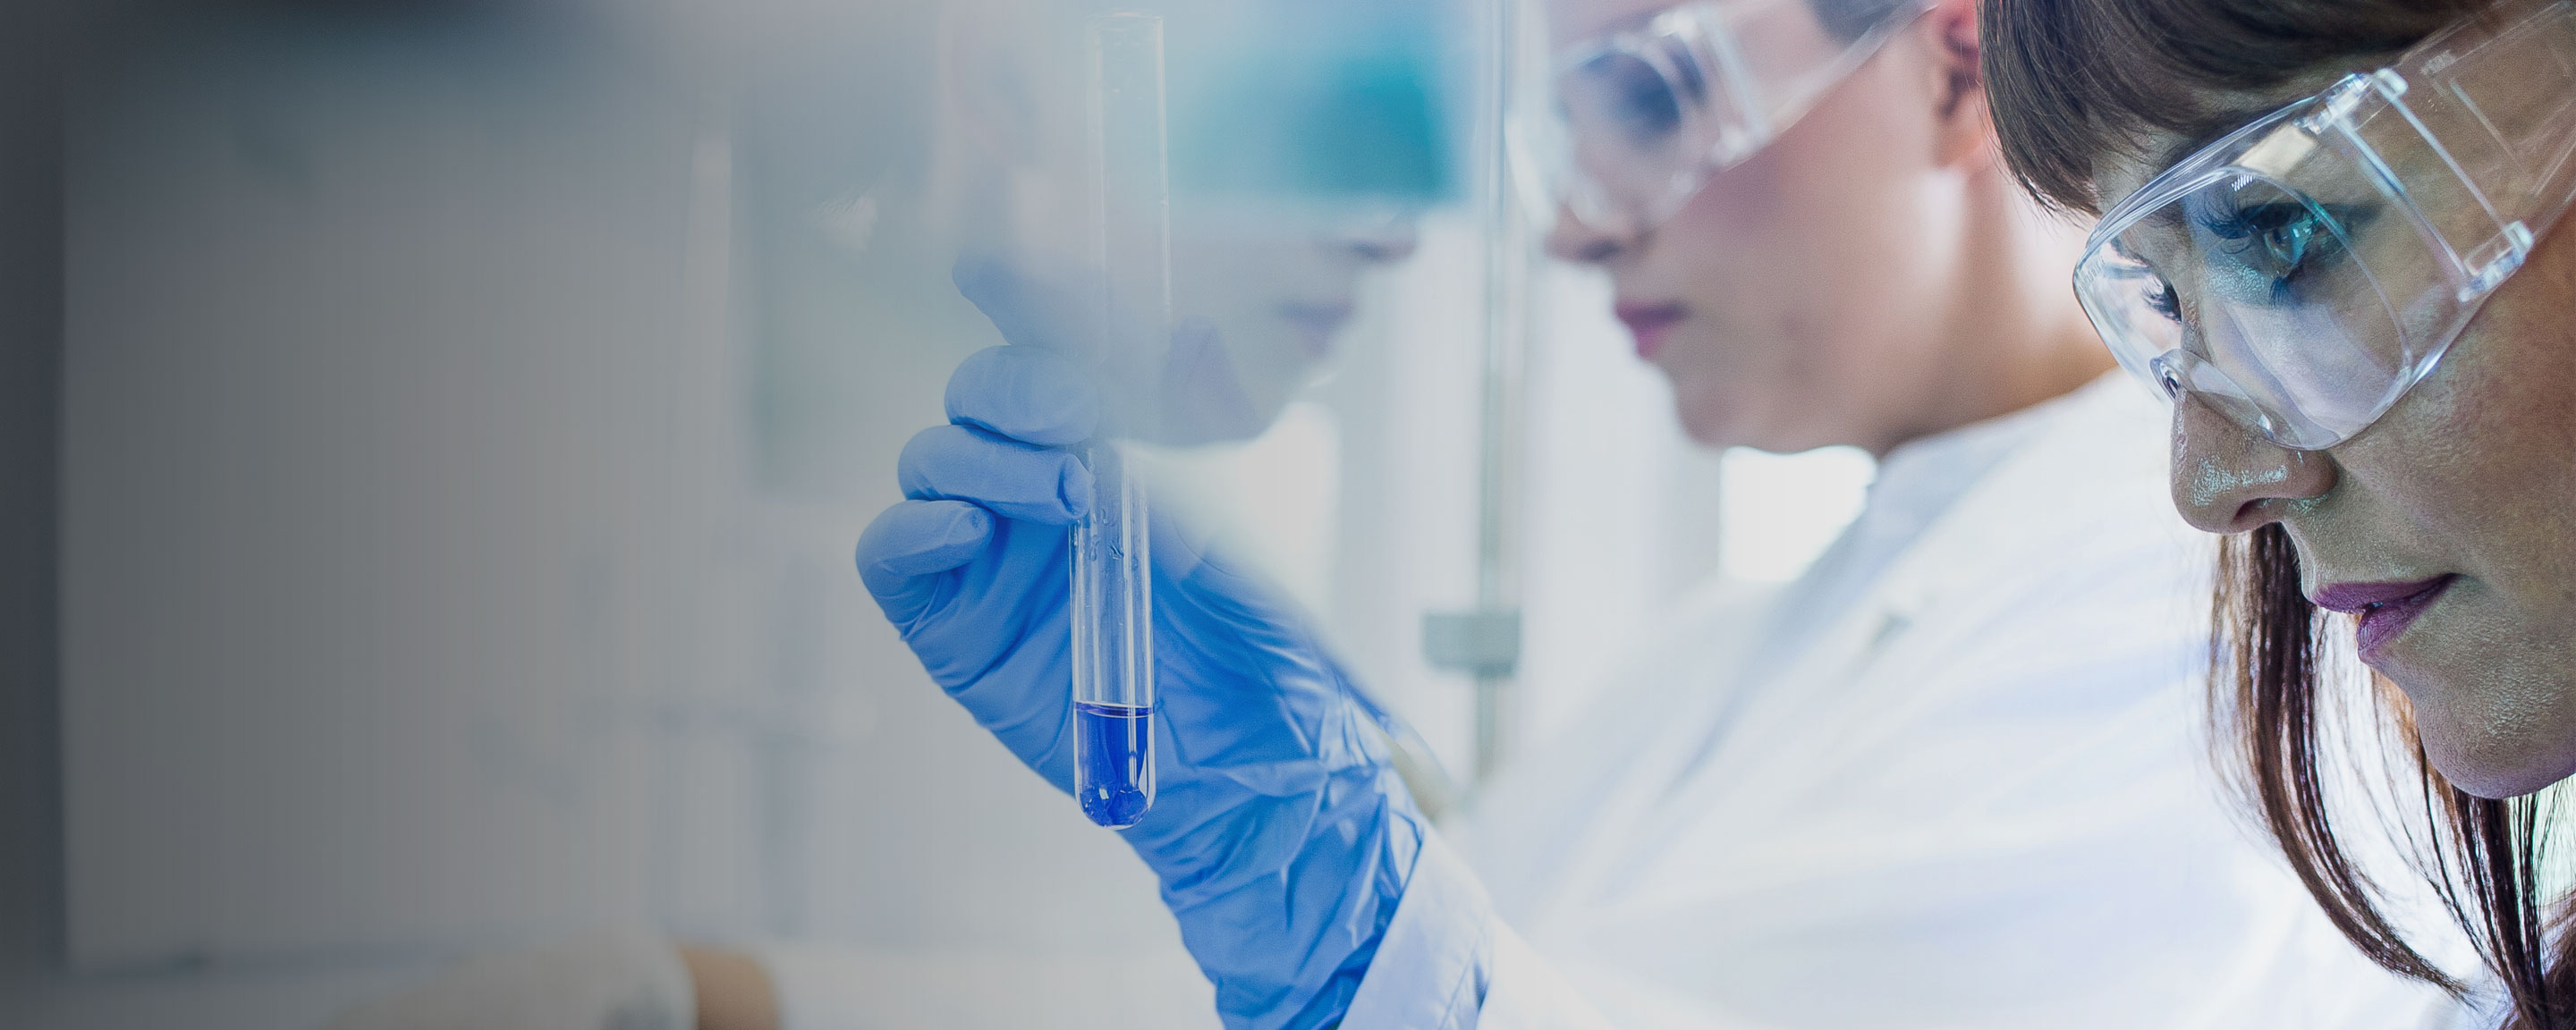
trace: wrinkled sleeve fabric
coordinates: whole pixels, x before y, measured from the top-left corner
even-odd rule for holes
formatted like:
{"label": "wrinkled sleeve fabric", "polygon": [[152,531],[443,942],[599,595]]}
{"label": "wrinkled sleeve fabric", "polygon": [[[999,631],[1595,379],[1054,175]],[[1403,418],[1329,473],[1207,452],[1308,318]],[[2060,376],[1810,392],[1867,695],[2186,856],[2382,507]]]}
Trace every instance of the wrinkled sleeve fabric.
{"label": "wrinkled sleeve fabric", "polygon": [[1435,834],[1427,837],[1405,895],[1340,1026],[1348,1030],[1591,1030],[1609,1025],[1499,918],[1471,868]]}
{"label": "wrinkled sleeve fabric", "polygon": [[1426,835],[1405,894],[1340,1025],[1351,1030],[1380,1027],[1413,1030],[1473,1030],[1493,970],[1496,932],[1501,927],[1480,884],[1464,863],[1435,833]]}

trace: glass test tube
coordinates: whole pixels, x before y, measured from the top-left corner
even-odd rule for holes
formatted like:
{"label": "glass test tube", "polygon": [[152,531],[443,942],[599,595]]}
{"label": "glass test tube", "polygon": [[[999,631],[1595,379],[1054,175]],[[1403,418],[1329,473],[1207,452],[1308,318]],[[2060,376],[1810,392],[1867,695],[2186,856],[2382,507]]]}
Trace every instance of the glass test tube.
{"label": "glass test tube", "polygon": [[[1098,186],[1093,219],[1103,280],[1095,363],[1114,396],[1145,397],[1150,409],[1170,338],[1169,213],[1161,19],[1156,15],[1123,12],[1092,16],[1087,27],[1087,60],[1092,166]],[[1071,529],[1072,716],[1076,724],[1075,792],[1085,814],[1096,823],[1113,828],[1134,825],[1151,805],[1155,791],[1152,737],[1155,699],[1147,504],[1142,482],[1129,475],[1114,444],[1097,438],[1082,448],[1096,483],[1090,515]],[[1134,419],[1115,420],[1133,430]]]}

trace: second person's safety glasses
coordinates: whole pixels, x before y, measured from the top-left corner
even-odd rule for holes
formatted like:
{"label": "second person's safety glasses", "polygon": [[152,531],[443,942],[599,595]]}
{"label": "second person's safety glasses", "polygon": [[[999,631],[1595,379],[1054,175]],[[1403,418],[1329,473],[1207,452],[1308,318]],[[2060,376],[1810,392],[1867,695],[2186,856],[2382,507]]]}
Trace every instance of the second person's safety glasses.
{"label": "second person's safety glasses", "polygon": [[1924,0],[1890,0],[1860,24],[1838,33],[1821,22],[1806,0],[1718,0],[1681,5],[1658,13],[1638,27],[1569,48],[1555,62],[1556,118],[1541,132],[1537,147],[1556,192],[1578,218],[1599,230],[1624,234],[1643,231],[1670,217],[1715,173],[1741,162],[1777,137],[1926,8]]}
{"label": "second person's safety glasses", "polygon": [[2122,365],[2176,402],[2188,393],[2280,445],[2301,449],[2328,448],[2359,434],[2429,373],[2480,308],[2566,210],[2576,186],[2576,2],[2510,0],[2427,39],[2386,69],[2349,76],[2313,97],[2288,105],[2180,161],[2113,208],[2096,229],[2074,277],[2079,298]]}

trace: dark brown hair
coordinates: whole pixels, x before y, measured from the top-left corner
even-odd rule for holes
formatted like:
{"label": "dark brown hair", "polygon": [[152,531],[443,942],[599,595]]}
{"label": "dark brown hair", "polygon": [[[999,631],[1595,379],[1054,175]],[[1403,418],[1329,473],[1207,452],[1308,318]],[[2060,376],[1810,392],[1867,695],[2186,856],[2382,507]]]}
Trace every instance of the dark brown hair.
{"label": "dark brown hair", "polygon": [[[2339,699],[2321,692],[2324,615],[2301,594],[2298,557],[2286,531],[2276,523],[2222,540],[2212,633],[2216,665],[2211,706],[2227,772],[2317,902],[2343,934],[2379,965],[2461,994],[2465,986],[2407,942],[2385,913],[2386,896],[2338,836],[2327,773],[2331,747],[2362,745],[2334,732],[2331,709]],[[2420,873],[2504,987],[2513,1010],[2510,1027],[2549,1030],[2576,1027],[2576,956],[2565,939],[2551,949],[2545,899],[2540,899],[2544,811],[2536,796],[2500,801],[2474,797],[2443,781],[2427,762],[2402,695],[2380,680],[2375,697],[2385,733],[2368,738],[2376,746],[2398,743],[2408,752],[2430,848],[2418,857]]]}
{"label": "dark brown hair", "polygon": [[1980,33],[1987,90],[2004,156],[2023,184],[2046,203],[2096,214],[2104,201],[2092,191],[2093,169],[2106,157],[2150,157],[2135,150],[2139,133],[2153,129],[2199,139],[2251,118],[2208,99],[2210,91],[2262,91],[2323,66],[2394,53],[2486,4],[2486,0],[1981,0]]}
{"label": "dark brown hair", "polygon": [[[2379,690],[2381,735],[2346,737],[2333,731],[2338,696],[2324,693],[2326,617],[2301,594],[2298,556],[2286,532],[2277,523],[2223,541],[2214,607],[2212,705],[2221,763],[2308,889],[2342,933],[2379,965],[2460,994],[2465,986],[2404,937],[2387,892],[2338,832],[2332,748],[2394,745],[2407,752],[2424,835],[2413,864],[2508,993],[2511,1026],[2528,1030],[2576,1030],[2576,934],[2556,934],[2540,882],[2545,821],[2541,801],[2479,799],[2446,783],[2430,768],[2401,695]],[[2145,134],[2164,131],[2189,140],[2209,139],[2260,113],[2231,109],[2219,96],[2273,91],[2306,73],[2396,54],[2435,30],[2488,7],[2488,0],[1982,0],[1980,27],[1984,72],[2002,151],[2019,181],[2044,202],[2077,212],[2098,212],[2108,200],[2092,187],[2096,170],[2106,159],[2155,159],[2140,149]],[[2341,769],[2377,767],[2367,759]]]}

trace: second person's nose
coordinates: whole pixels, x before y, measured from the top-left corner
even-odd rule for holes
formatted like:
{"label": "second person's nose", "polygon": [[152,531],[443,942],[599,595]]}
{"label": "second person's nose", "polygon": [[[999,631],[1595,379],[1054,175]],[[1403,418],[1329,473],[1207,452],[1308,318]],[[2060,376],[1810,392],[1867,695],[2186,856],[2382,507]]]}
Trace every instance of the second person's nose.
{"label": "second person's nose", "polygon": [[1546,243],[1549,253],[1562,260],[1590,264],[1609,263],[1635,247],[1635,234],[1613,232],[1596,227],[1578,216],[1570,205],[1560,205],[1554,226],[1549,232]]}

